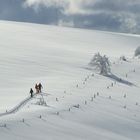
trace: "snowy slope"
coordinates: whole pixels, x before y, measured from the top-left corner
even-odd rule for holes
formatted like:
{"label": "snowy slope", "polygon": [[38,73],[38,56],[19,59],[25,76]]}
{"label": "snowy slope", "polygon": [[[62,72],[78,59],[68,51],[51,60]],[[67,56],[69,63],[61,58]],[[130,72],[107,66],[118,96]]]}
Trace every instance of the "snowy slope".
{"label": "snowy slope", "polygon": [[[140,60],[133,58],[134,51],[140,43],[140,36],[136,35],[116,34],[115,33],[87,30],[76,29],[59,27],[33,24],[0,21],[0,26],[0,88],[0,138],[6,140],[10,139],[13,140],[60,140],[66,139],[71,140],[139,140],[140,122],[140,97],[139,93],[140,79]],[[115,77],[104,77],[93,71],[86,69],[88,63],[95,52],[100,52],[108,56],[112,63],[111,69]],[[43,86],[43,94],[35,96],[32,100],[28,99],[29,93],[29,89],[34,86],[36,82],[42,82]],[[123,62],[118,59],[122,55],[128,57],[129,62]],[[43,95],[46,105],[38,105],[39,102]],[[124,82],[119,82],[117,78],[122,78]],[[4,111],[9,111],[8,116]],[[88,81],[84,81],[86,77]],[[97,96],[97,92],[99,92],[99,96]],[[96,94],[96,98],[92,99]],[[113,82],[113,87],[110,86]],[[126,99],[124,96],[126,93]]]}

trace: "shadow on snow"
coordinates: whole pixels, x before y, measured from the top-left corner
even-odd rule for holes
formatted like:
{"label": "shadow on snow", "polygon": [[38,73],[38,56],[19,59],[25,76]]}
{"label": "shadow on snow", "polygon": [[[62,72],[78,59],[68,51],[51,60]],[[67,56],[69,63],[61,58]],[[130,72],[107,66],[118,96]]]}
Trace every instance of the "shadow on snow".
{"label": "shadow on snow", "polygon": [[130,86],[136,86],[136,85],[129,81],[123,79],[111,73],[112,74],[104,75],[104,76],[109,78],[117,82]]}

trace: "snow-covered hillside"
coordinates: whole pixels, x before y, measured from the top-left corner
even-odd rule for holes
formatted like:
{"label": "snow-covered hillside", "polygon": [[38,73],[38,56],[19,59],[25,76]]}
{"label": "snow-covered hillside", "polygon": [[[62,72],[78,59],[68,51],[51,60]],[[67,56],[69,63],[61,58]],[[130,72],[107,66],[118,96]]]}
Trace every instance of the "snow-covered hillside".
{"label": "snow-covered hillside", "polygon": [[[133,58],[135,49],[140,45],[140,36],[136,35],[118,34],[108,32],[94,31],[51,26],[33,24],[10,22],[1,21],[0,24],[0,105],[0,139],[5,140],[57,140],[112,140],[139,140],[140,134],[140,64],[140,60],[137,58]],[[88,65],[93,55],[98,52],[107,55],[112,63],[111,67],[112,75],[110,76],[102,76],[92,70],[87,69]],[[35,84],[39,82],[43,83],[43,93],[36,95],[31,99],[29,97],[29,91],[31,87],[34,88]],[[128,61],[123,61],[118,58],[123,55],[127,56]],[[43,105],[39,105],[43,97],[44,103]]]}

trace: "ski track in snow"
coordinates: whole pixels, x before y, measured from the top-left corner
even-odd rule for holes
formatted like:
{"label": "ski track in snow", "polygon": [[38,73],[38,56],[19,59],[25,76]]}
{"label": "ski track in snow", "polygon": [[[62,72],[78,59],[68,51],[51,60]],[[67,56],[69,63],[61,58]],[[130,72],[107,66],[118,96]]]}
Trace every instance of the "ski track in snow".
{"label": "ski track in snow", "polygon": [[42,93],[39,94],[34,94],[33,98],[29,97],[28,97],[22,101],[16,106],[13,108],[9,110],[4,113],[0,113],[0,117],[12,114],[17,112],[18,111],[28,103],[32,100],[39,95],[46,95]]}
{"label": "ski track in snow", "polygon": [[4,113],[0,113],[0,117],[4,116],[15,113],[22,107],[32,99],[33,98],[29,97],[25,99],[20,103],[20,104],[16,106],[12,109],[8,111],[7,111]]}

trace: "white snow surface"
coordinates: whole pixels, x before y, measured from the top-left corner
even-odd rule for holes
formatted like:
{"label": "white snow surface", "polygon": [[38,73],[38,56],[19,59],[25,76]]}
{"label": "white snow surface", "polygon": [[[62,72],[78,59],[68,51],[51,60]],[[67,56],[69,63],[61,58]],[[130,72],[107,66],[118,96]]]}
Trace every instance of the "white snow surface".
{"label": "white snow surface", "polygon": [[[135,49],[140,45],[140,35],[123,34],[90,30],[77,29],[51,26],[25,23],[0,21],[0,104],[0,140],[73,140],[140,140],[140,59],[133,57]],[[88,64],[93,56],[97,52],[107,55],[112,63],[111,66],[112,76],[104,76],[100,75],[95,71],[88,69]],[[36,82],[37,83],[41,82],[43,86],[43,93],[36,95],[31,99],[28,97],[30,96],[29,91],[32,86],[33,90]],[[128,61],[119,60],[120,55],[125,55]],[[39,105],[39,100],[44,98],[46,105]]]}

